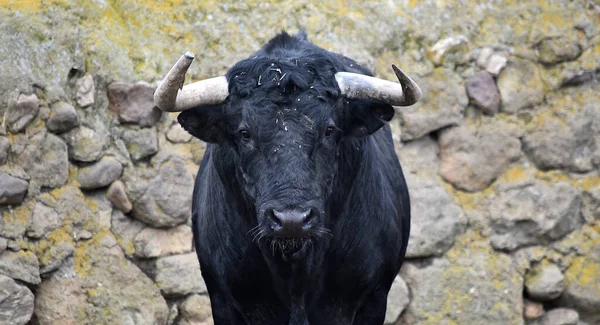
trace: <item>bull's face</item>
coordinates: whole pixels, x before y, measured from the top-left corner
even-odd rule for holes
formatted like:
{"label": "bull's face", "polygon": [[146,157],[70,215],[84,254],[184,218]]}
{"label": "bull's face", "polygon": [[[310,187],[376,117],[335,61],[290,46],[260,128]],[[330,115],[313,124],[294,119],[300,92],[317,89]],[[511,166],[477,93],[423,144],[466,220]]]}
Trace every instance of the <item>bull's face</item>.
{"label": "bull's face", "polygon": [[[286,43],[285,50],[273,50],[268,43],[256,56],[238,63],[224,76],[204,80],[187,85],[179,90],[194,56],[189,52],[180,58],[157,89],[154,96],[157,106],[166,111],[185,111],[178,116],[179,123],[191,134],[206,142],[216,144],[215,152],[221,155],[218,163],[228,167],[215,166],[231,191],[238,192],[246,206],[242,214],[254,211],[251,222],[256,226],[250,233],[258,241],[263,238],[287,251],[307,246],[300,245],[327,235],[329,224],[327,213],[334,198],[350,190],[349,175],[343,175],[340,171],[355,168],[343,157],[356,147],[354,141],[370,141],[364,137],[376,131],[393,117],[394,111],[391,105],[404,106],[412,105],[419,100],[421,92],[418,86],[398,68],[393,67],[400,83],[365,76],[366,71],[351,60],[318,48],[305,40],[282,33],[274,43]],[[343,72],[350,69],[358,73]]]}
{"label": "bull's face", "polygon": [[237,178],[242,185],[245,195],[255,206],[257,226],[252,234],[258,239],[263,237],[272,238],[284,248],[325,236],[328,232],[327,204],[337,178],[345,176],[337,173],[341,144],[350,139],[372,134],[393,117],[394,111],[390,104],[369,100],[348,100],[341,95],[331,65],[322,64],[318,68],[312,60],[308,62],[299,61],[287,62],[263,60],[256,62],[242,62],[232,69],[229,75],[229,97],[223,104],[199,106],[180,114],[179,121],[183,127],[196,137],[208,142],[217,143],[230,152],[238,173]]}

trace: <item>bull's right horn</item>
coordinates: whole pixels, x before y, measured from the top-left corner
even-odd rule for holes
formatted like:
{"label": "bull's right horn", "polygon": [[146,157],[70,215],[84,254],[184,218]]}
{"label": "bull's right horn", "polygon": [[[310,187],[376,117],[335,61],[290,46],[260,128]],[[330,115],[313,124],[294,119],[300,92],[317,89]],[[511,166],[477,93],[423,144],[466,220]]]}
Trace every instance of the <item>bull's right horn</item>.
{"label": "bull's right horn", "polygon": [[175,64],[167,74],[154,93],[154,99],[155,105],[164,111],[171,112],[180,112],[204,104],[219,104],[229,96],[227,79],[223,76],[217,77],[196,82],[183,86],[186,73],[194,58],[194,54],[190,52],[186,52]]}

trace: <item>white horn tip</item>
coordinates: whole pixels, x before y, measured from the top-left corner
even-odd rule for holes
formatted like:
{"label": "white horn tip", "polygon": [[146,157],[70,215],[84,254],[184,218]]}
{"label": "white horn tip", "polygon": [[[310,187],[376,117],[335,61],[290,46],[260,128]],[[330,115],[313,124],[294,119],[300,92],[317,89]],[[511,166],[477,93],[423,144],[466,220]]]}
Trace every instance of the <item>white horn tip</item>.
{"label": "white horn tip", "polygon": [[188,51],[184,54],[187,59],[189,59],[193,60],[195,57],[195,56],[192,52]]}

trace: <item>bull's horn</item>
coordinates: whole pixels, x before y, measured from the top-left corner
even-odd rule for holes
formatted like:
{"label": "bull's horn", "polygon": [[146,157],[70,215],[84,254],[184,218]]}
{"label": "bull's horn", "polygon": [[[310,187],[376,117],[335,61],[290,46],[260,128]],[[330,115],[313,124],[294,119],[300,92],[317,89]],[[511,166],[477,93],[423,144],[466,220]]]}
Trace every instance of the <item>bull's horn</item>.
{"label": "bull's horn", "polygon": [[177,112],[186,110],[202,104],[217,104],[222,102],[228,97],[228,83],[224,76],[217,77],[200,81],[183,86],[186,73],[194,58],[194,54],[190,52],[186,52],[175,64],[167,74],[154,93],[154,101],[157,107],[164,111],[171,112]]}
{"label": "bull's horn", "polygon": [[360,74],[344,72],[339,72],[335,75],[337,82],[342,94],[347,98],[360,99],[370,99],[379,100],[395,106],[409,106],[418,102],[421,96],[421,91],[418,85],[398,68],[394,64],[392,66],[399,81],[399,83],[389,81]]}

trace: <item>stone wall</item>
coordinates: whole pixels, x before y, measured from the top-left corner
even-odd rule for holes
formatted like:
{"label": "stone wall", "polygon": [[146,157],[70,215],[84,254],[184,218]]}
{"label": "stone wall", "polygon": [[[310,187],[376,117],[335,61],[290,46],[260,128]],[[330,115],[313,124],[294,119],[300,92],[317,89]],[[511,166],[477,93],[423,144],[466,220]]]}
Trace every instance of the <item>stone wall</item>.
{"label": "stone wall", "polygon": [[176,116],[153,109],[151,96],[157,81],[186,49],[197,53],[190,80],[219,75],[282,29],[305,29],[316,44],[352,57],[374,70],[379,77],[395,80],[390,65],[395,62],[418,81],[424,91],[423,101],[412,107],[400,109],[392,122],[398,153],[408,180],[414,210],[408,260],[391,290],[386,324],[600,324],[600,4],[595,0],[515,0],[364,1],[186,1],[118,1],[56,0],[34,1],[0,0],[0,146],[0,324],[210,324],[209,301],[192,248],[189,212],[193,179],[205,146],[185,133],[175,121]]}

